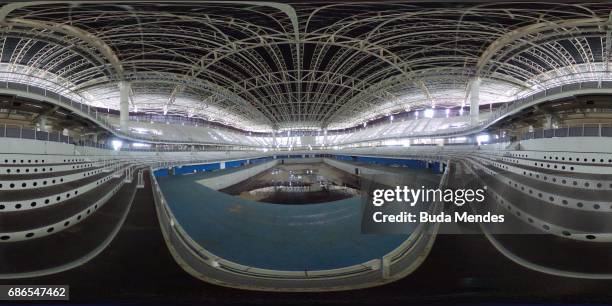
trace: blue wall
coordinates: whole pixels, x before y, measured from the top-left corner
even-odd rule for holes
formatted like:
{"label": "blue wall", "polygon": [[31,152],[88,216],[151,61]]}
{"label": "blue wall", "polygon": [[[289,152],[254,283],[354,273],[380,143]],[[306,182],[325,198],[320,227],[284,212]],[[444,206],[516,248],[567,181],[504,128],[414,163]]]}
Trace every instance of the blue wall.
{"label": "blue wall", "polygon": [[210,164],[188,165],[178,168],[177,166],[175,174],[178,175],[204,171],[211,171],[220,169],[220,164],[218,163],[214,163]]}
{"label": "blue wall", "polygon": [[264,157],[252,159],[249,160],[251,164],[253,164],[265,162],[273,160],[273,157],[271,156],[269,157]]}
{"label": "blue wall", "polygon": [[367,164],[373,164],[378,165],[389,166],[404,167],[412,169],[420,169],[431,168],[436,171],[440,170],[439,169],[439,162],[428,163],[427,161],[411,159],[389,158],[373,157],[359,156],[339,155],[335,155],[335,158],[339,160],[352,161]]}
{"label": "blue wall", "polygon": [[[395,158],[370,157],[362,156],[340,155],[331,155],[331,157],[339,160],[352,161],[367,164],[371,164],[387,166],[405,167],[412,169],[421,169],[430,168],[436,172],[443,172],[444,168],[440,169],[440,162],[429,162],[420,160]],[[176,175],[179,175],[191,173],[205,171],[212,171],[220,169],[220,163],[213,163],[209,164],[187,165],[176,169]],[[243,160],[229,161],[225,163],[225,168],[234,168],[243,166],[248,164],[249,162],[254,164],[273,160],[272,156],[264,157],[247,160]],[[156,177],[168,176],[169,172],[168,169],[160,169],[153,172]],[[298,158],[302,158],[302,155],[277,155],[277,159]],[[314,155],[317,157],[321,157],[321,155]]]}
{"label": "blue wall", "polygon": [[[353,158],[351,156],[341,155],[335,155],[335,158],[339,160],[342,160],[353,161]],[[334,157],[334,155],[331,156]]]}
{"label": "blue wall", "polygon": [[230,161],[225,163],[225,168],[232,168],[239,167],[247,165],[247,160],[238,160],[234,161]]}
{"label": "blue wall", "polygon": [[166,168],[162,169],[159,169],[155,171],[154,172],[154,176],[157,177],[161,177],[168,176],[168,169],[164,169]]}

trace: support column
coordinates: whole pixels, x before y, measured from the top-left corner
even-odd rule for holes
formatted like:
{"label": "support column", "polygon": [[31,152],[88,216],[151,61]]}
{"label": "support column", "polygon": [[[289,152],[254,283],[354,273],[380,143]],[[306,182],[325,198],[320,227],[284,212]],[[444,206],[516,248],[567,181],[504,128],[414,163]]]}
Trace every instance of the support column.
{"label": "support column", "polygon": [[40,130],[42,132],[48,132],[46,116],[42,115],[38,118],[39,131]]}
{"label": "support column", "polygon": [[553,128],[553,118],[552,114],[548,113],[545,116],[544,130],[545,129],[549,129]]}
{"label": "support column", "polygon": [[480,86],[481,80],[478,78],[476,78],[471,81],[470,92],[469,97],[470,95],[470,119],[471,123],[477,123],[479,118],[479,109],[480,101],[479,96]]}
{"label": "support column", "polygon": [[129,128],[128,124],[129,120],[129,99],[130,85],[127,81],[123,81],[119,83],[120,93],[120,127],[122,131],[127,132]]}
{"label": "support column", "polygon": [[327,135],[328,131],[326,127],[323,132],[324,132],[323,145],[323,146],[327,146]]}
{"label": "support column", "polygon": [[139,170],[138,173],[137,188],[140,189],[145,187],[145,185],[143,175],[143,170]]}
{"label": "support column", "polygon": [[273,147],[276,148],[277,146],[276,132],[275,130],[271,133],[273,133]]}

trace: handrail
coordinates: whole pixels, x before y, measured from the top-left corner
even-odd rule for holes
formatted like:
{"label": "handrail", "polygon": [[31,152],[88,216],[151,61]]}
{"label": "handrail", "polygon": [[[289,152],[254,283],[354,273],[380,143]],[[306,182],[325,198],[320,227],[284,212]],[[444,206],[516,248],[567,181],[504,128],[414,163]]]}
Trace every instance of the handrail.
{"label": "handrail", "polygon": [[[608,123],[585,123],[583,124],[569,124],[551,128],[536,128],[531,132],[526,132],[519,135],[518,139],[522,140],[559,137],[612,137],[612,124]],[[342,145],[342,149],[353,148],[399,147],[403,145],[394,145],[384,144],[382,139],[380,140],[367,140],[349,145]],[[464,145],[477,145],[477,140],[468,138],[463,140],[465,142],[444,142],[443,146]],[[507,135],[506,136],[488,140],[482,143],[490,144],[504,142],[510,142],[511,138]],[[425,146],[437,147],[438,145],[435,141],[427,144],[411,144],[410,147]]]}
{"label": "handrail", "polygon": [[226,146],[221,149],[214,145],[216,150],[212,150],[203,145],[197,145],[199,146],[180,144],[159,144],[146,147],[123,146],[119,148],[113,147],[112,143],[101,143],[87,140],[83,141],[70,136],[63,135],[60,131],[54,132],[41,131],[37,128],[29,125],[13,124],[0,124],[0,138],[9,138],[34,140],[55,142],[76,145],[74,146],[101,149],[106,149],[115,151],[134,152],[205,152],[238,151],[242,152],[251,151],[255,151],[255,148],[249,148],[237,149],[230,146]]}
{"label": "handrail", "polygon": [[0,137],[16,138],[23,139],[31,139],[36,140],[58,142],[71,144],[74,140],[72,137],[64,135],[60,132],[53,132],[39,131],[35,128],[31,128],[26,126],[14,124],[0,124]]}
{"label": "handrail", "polygon": [[[574,93],[612,93],[612,81],[586,81],[577,83],[562,85],[540,91],[507,103],[495,110],[488,119],[457,128],[451,128],[434,132],[411,133],[407,135],[399,136],[382,137],[368,140],[373,141],[403,138],[434,137],[448,137],[468,135],[480,132],[489,126],[512,113],[529,106],[540,103],[547,99],[561,97]],[[110,132],[121,138],[136,142],[164,143],[175,144],[202,145],[228,145],[253,147],[249,144],[238,144],[220,141],[214,142],[205,142],[172,140],[125,131],[116,128],[101,114],[96,109],[92,110],[90,105],[82,102],[78,102],[59,94],[46,89],[30,85],[4,81],[0,81],[0,90],[5,89],[7,93],[17,94],[24,91],[29,94],[55,104],[63,106],[91,120]],[[362,140],[338,144],[347,145],[362,142]]]}
{"label": "handrail", "polygon": [[338,143],[338,145],[347,145],[370,141],[379,141],[383,140],[428,137],[454,137],[475,134],[483,131],[488,127],[511,114],[515,113],[522,109],[538,104],[550,99],[562,98],[571,94],[606,93],[612,94],[612,82],[608,81],[600,82],[588,81],[585,82],[561,85],[553,88],[546,89],[504,104],[493,112],[486,120],[468,124],[458,128],[450,128],[433,132],[411,133],[407,135],[398,136],[380,137],[373,139],[354,141],[352,142]]}
{"label": "handrail", "polygon": [[81,116],[90,120],[118,137],[131,141],[136,142],[163,143],[176,144],[199,145],[209,145],[234,146],[238,145],[241,146],[252,147],[252,145],[246,144],[239,144],[219,141],[215,142],[194,142],[177,140],[163,139],[157,137],[136,133],[129,131],[123,131],[113,126],[107,118],[95,108],[85,103],[76,101],[60,94],[35,86],[30,85],[4,81],[0,81],[0,92],[17,95],[26,92],[29,97],[49,102],[56,105],[62,106],[71,111]]}
{"label": "handrail", "polygon": [[573,124],[546,129],[544,128],[537,128],[530,132],[525,133],[521,136],[521,140],[546,138],[561,137],[612,137],[612,124],[592,123],[587,123],[583,124]]}

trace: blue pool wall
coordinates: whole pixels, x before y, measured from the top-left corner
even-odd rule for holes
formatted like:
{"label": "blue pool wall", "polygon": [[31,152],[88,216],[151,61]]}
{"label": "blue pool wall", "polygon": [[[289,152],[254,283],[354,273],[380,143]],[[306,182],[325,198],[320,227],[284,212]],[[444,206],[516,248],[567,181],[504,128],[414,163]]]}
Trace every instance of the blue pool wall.
{"label": "blue pool wall", "polygon": [[[224,163],[226,169],[240,167],[250,164],[255,164],[270,161],[275,159],[280,160],[288,159],[309,158],[315,157],[316,158],[326,157],[344,161],[349,161],[373,165],[377,165],[399,167],[403,167],[411,169],[431,169],[435,172],[440,173],[444,172],[446,165],[436,161],[429,161],[414,159],[380,157],[351,155],[330,155],[316,154],[312,155],[294,154],[289,155],[274,155],[249,159],[245,159],[215,162],[191,165],[186,165],[179,167],[175,167],[174,171],[174,175],[178,175],[191,174],[199,172],[216,171],[222,169],[222,163]],[[163,168],[153,172],[156,177],[165,177],[171,174],[171,170]]]}

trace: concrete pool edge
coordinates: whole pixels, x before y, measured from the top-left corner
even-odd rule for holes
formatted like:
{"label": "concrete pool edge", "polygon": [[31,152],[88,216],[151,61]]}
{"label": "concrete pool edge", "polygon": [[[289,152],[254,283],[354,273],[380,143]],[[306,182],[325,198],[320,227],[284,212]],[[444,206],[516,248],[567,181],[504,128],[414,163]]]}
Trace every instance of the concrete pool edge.
{"label": "concrete pool edge", "polygon": [[[351,290],[383,285],[400,279],[410,274],[418,268],[428,255],[433,245],[440,224],[434,223],[421,224],[403,243],[380,259],[374,259],[360,264],[334,269],[310,271],[286,271],[254,268],[232,262],[216,256],[191,239],[175,218],[167,204],[152,170],[150,171],[156,210],[164,239],[174,259],[186,272],[199,279],[209,283],[229,287],[250,290],[266,291],[311,292]],[[440,185],[445,184],[448,174],[448,167],[441,178]],[[433,210],[440,210],[442,205],[431,205]]]}

